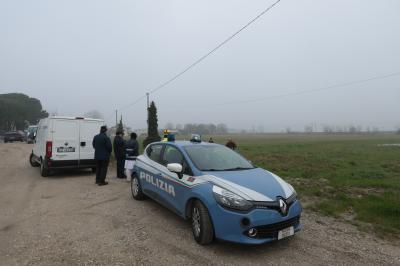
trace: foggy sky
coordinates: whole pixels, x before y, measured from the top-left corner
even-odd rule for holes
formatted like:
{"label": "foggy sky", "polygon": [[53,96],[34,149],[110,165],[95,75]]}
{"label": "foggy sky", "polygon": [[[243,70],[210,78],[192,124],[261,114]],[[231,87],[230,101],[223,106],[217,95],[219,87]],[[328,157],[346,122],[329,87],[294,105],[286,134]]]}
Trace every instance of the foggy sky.
{"label": "foggy sky", "polygon": [[[290,125],[293,130],[301,130],[308,124],[377,126],[383,129],[391,129],[400,124],[400,76],[331,90],[248,103],[228,104],[223,103],[262,98],[328,86],[349,81],[373,77],[400,71],[400,0],[373,0],[282,0],[277,6],[221,49],[171,84],[149,97],[157,103],[159,111],[159,124],[161,128],[167,123],[225,123],[231,128],[249,128],[263,126],[265,131],[279,131]],[[0,93],[21,92],[40,99],[45,110],[63,115],[81,115],[87,111],[97,109],[104,115],[108,124],[112,125],[115,120],[114,110],[127,105],[173,76],[214,47],[249,21],[274,1],[214,0],[193,1],[127,0],[34,0],[0,0]],[[134,128],[144,128],[146,124],[146,101],[143,100],[122,112],[124,121]]]}

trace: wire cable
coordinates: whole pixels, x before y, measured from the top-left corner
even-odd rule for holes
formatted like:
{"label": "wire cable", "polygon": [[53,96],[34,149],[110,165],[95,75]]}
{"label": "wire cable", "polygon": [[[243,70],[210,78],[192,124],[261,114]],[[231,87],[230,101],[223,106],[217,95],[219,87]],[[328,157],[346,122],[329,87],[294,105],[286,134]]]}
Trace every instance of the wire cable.
{"label": "wire cable", "polygon": [[195,61],[180,72],[168,80],[153,89],[153,90],[149,91],[149,93],[154,93],[159,90],[163,88],[175,80],[197,65],[219,49],[231,40],[237,36],[237,35],[248,27],[256,21],[270,10],[281,1],[279,0],[278,0],[265,9],[250,21],[233,34],[219,44],[214,48],[204,55]]}
{"label": "wire cable", "polygon": [[[219,49],[238,35],[238,34],[244,30],[256,21],[281,1],[282,0],[277,0],[271,5],[265,9],[261,12],[255,17],[230,36],[220,43],[214,48],[196,60],[191,64],[175,75],[171,78],[152,89],[148,91],[151,94],[153,94],[171,83],[200,63]],[[131,103],[119,109],[121,111],[126,109],[136,104],[146,97],[146,95],[143,95]]]}
{"label": "wire cable", "polygon": [[259,97],[255,99],[242,100],[236,101],[227,102],[218,104],[203,105],[195,106],[191,105],[191,108],[197,108],[195,107],[202,108],[207,107],[207,108],[211,107],[226,106],[224,105],[243,104],[264,101],[269,100],[299,95],[306,94],[333,89],[335,88],[346,87],[360,84],[365,83],[376,80],[380,80],[385,79],[396,76],[400,76],[400,70],[399,72],[395,72],[388,74],[377,76],[372,77],[364,79],[355,80],[336,84],[328,86],[313,89],[303,90],[295,92],[287,93],[283,94],[264,97]]}
{"label": "wire cable", "polygon": [[399,76],[400,72],[395,72],[393,73],[387,74],[364,79],[356,80],[351,81],[323,87],[313,89],[305,90],[289,93],[278,95],[259,98],[256,99],[244,100],[233,102],[228,102],[224,104],[227,104],[247,103],[263,101],[273,99],[285,97],[289,96],[293,96],[305,94],[337,88],[360,84],[376,80],[385,79],[395,76]]}
{"label": "wire cable", "polygon": [[119,109],[120,113],[121,112],[126,109],[138,103],[143,99],[146,98],[146,94],[141,96],[131,103],[124,106]]}

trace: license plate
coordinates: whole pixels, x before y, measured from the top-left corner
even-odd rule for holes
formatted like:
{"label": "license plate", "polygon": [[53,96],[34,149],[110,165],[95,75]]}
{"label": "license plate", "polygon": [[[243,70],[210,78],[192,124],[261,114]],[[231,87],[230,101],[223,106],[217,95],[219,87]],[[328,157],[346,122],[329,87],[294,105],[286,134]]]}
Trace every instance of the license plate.
{"label": "license plate", "polygon": [[57,150],[58,153],[67,152],[75,152],[75,147],[58,147]]}
{"label": "license plate", "polygon": [[294,227],[292,226],[287,228],[286,228],[279,231],[278,234],[278,240],[280,240],[287,237],[294,235]]}

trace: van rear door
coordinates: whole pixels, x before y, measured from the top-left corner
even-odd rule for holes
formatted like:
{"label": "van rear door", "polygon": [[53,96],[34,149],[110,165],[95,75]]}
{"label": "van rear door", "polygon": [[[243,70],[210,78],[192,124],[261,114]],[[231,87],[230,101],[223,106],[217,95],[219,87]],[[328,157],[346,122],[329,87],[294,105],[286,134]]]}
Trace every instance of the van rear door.
{"label": "van rear door", "polygon": [[66,161],[62,164],[68,166],[78,166],[79,160],[79,121],[70,119],[54,119],[53,122],[52,138],[53,144],[52,142],[53,147],[52,152],[53,153],[52,158],[53,160]]}
{"label": "van rear door", "polygon": [[103,123],[104,122],[89,120],[80,120],[79,127],[80,125],[80,148],[79,146],[80,152],[80,167],[84,166],[85,165],[91,166],[91,165],[95,166],[94,155],[94,149],[92,145],[92,142],[95,135],[99,133],[100,128]]}

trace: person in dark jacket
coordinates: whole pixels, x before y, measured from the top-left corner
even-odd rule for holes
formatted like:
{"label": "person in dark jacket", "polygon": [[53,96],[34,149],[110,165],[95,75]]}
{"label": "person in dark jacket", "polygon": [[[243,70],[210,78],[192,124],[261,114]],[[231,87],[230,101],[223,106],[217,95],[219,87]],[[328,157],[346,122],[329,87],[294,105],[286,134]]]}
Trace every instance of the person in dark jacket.
{"label": "person in dark jacket", "polygon": [[109,183],[105,181],[106,178],[109,161],[110,156],[112,149],[111,141],[106,134],[107,128],[106,126],[101,126],[100,133],[93,138],[92,146],[95,150],[96,170],[96,184],[100,186],[106,185]]}
{"label": "person in dark jacket", "polygon": [[137,134],[133,132],[130,136],[130,140],[126,142],[125,148],[126,154],[125,168],[126,170],[127,181],[131,181],[132,172],[133,170],[136,157],[139,155],[139,145],[136,139],[137,138]]}
{"label": "person in dark jacket", "polygon": [[237,146],[235,142],[230,138],[229,137],[227,144],[226,142],[226,147],[231,148],[229,149],[236,150],[237,148]]}
{"label": "person in dark jacket", "polygon": [[123,138],[123,132],[119,131],[117,131],[113,143],[114,153],[117,163],[117,178],[125,178],[124,172],[125,156],[125,142]]}

